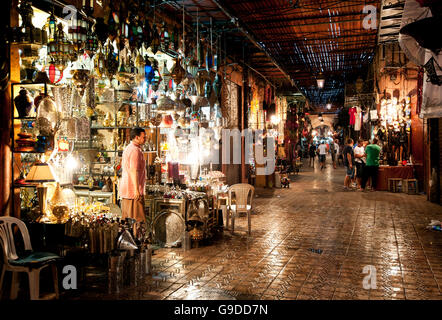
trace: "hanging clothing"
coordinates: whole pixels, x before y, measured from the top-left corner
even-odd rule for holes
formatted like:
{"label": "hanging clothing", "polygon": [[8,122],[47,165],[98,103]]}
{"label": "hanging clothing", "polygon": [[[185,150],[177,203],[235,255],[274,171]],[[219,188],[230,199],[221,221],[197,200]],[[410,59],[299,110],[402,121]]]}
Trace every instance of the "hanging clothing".
{"label": "hanging clothing", "polygon": [[356,109],[355,107],[351,107],[349,110],[350,120],[350,125],[355,125],[355,119]]}
{"label": "hanging clothing", "polygon": [[356,131],[361,131],[362,111],[360,107],[356,107],[355,119],[354,130]]}

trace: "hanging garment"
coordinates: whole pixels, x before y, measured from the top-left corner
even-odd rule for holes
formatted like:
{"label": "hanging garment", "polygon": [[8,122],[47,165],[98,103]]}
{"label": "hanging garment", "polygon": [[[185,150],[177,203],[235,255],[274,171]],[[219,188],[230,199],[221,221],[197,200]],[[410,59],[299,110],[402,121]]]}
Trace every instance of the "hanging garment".
{"label": "hanging garment", "polygon": [[364,123],[368,122],[370,117],[369,116],[369,112],[364,112],[363,115],[363,121]]}
{"label": "hanging garment", "polygon": [[370,120],[373,121],[378,120],[378,114],[376,109],[372,110],[370,110]]}
{"label": "hanging garment", "polygon": [[361,120],[362,115],[362,111],[360,107],[358,107],[354,109],[356,109],[355,118],[354,130],[356,131],[360,131],[361,127],[361,123],[362,119]]}
{"label": "hanging garment", "polygon": [[350,120],[350,125],[355,125],[355,119],[356,109],[355,107],[351,107],[349,110]]}

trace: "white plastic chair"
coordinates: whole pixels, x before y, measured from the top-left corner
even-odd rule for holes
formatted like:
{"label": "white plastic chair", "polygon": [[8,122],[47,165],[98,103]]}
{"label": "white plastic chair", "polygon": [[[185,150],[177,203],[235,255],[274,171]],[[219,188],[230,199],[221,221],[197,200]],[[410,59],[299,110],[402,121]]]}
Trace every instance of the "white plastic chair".
{"label": "white plastic chair", "polygon": [[[29,279],[30,296],[31,300],[38,300],[40,296],[39,291],[40,275],[40,271],[51,264],[52,269],[55,293],[56,298],[59,299],[58,280],[57,269],[55,263],[60,257],[52,253],[42,252],[33,252],[28,231],[26,225],[19,219],[12,217],[0,217],[0,244],[3,248],[3,264],[2,271],[0,275],[0,292],[2,292],[2,288],[5,272],[8,271],[12,272],[12,280],[10,298],[15,300],[18,296],[19,282],[19,272],[27,272]],[[25,249],[27,253],[24,257],[19,257],[17,254],[14,239],[14,233],[13,228],[16,224],[23,238]]]}
{"label": "white plastic chair", "polygon": [[[248,184],[240,183],[231,186],[228,191],[228,213],[231,217],[231,231],[233,235],[234,229],[234,220],[237,213],[242,212],[247,213],[248,223],[248,234],[251,235],[251,213],[253,200],[255,189],[252,185]],[[234,204],[232,204],[233,200],[235,198]]]}

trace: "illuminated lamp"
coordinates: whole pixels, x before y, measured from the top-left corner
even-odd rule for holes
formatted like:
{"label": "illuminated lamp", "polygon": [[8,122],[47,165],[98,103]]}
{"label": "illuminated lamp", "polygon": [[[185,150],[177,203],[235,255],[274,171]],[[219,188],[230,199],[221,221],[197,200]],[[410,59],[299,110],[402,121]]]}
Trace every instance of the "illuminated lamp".
{"label": "illuminated lamp", "polygon": [[52,84],[55,84],[61,81],[63,77],[63,69],[53,63],[48,64],[50,65],[45,66],[43,71],[45,71],[49,79]]}
{"label": "illuminated lamp", "polygon": [[324,87],[325,81],[324,77],[323,77],[322,73],[319,73],[319,74],[316,80],[317,82],[317,84],[318,88],[322,89]]}

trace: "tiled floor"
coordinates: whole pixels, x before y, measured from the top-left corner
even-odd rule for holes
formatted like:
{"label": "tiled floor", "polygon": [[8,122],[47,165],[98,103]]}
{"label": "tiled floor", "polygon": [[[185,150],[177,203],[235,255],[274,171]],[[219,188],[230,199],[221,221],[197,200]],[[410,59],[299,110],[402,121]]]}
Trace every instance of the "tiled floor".
{"label": "tiled floor", "polygon": [[[345,171],[341,168],[335,170],[329,165],[325,171],[314,170],[305,167],[291,184],[290,189],[258,190],[255,213],[252,217],[252,236],[246,237],[247,220],[244,216],[236,220],[235,234],[225,231],[223,236],[211,245],[184,252],[180,249],[160,249],[153,258],[154,275],[145,278],[140,286],[123,289],[119,294],[96,291],[90,291],[79,298],[86,299],[296,299],[441,299],[442,271],[442,232],[426,230],[426,225],[433,219],[442,219],[442,206],[426,202],[426,197],[382,192],[343,192],[342,186]],[[369,273],[363,273],[365,267],[370,270],[374,280],[368,283],[377,288],[364,289],[363,280]],[[321,249],[322,254],[314,250]]]}

